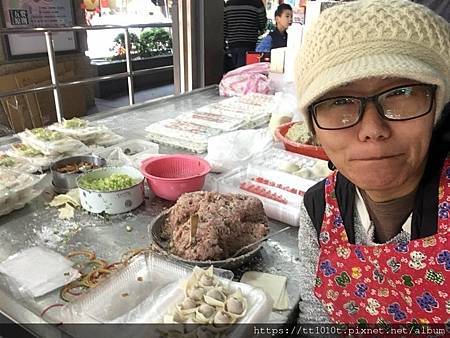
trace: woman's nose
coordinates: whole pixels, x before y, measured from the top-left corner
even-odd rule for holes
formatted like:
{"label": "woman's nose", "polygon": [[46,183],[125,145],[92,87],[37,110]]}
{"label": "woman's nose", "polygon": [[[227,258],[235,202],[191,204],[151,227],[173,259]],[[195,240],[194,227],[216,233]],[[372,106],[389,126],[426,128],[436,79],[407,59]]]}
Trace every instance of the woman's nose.
{"label": "woman's nose", "polygon": [[374,102],[368,102],[365,107],[362,118],[359,125],[358,137],[360,141],[380,141],[389,138],[391,135],[391,129],[389,124],[387,120],[383,119],[378,112],[377,107]]}

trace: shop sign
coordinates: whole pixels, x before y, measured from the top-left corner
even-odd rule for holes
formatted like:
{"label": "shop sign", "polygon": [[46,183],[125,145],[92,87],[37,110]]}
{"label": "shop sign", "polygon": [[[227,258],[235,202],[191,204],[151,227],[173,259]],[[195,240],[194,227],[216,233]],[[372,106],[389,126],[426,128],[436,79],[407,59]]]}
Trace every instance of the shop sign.
{"label": "shop sign", "polygon": [[[44,28],[57,27],[70,27],[74,25],[74,14],[71,0],[1,0],[1,4],[3,16],[4,27],[9,28],[35,28],[40,27]],[[43,33],[21,33],[19,34],[10,34],[5,37],[9,57],[21,56],[46,52],[46,47],[45,38]],[[53,33],[54,45],[55,51],[69,51],[77,49],[76,41],[74,32],[59,32]]]}

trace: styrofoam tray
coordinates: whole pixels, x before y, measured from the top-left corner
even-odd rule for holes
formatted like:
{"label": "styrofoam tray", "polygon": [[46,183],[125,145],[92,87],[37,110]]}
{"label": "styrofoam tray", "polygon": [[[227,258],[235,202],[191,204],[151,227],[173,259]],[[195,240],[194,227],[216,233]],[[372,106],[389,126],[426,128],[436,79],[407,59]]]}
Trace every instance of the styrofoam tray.
{"label": "styrofoam tray", "polygon": [[[167,294],[175,283],[191,275],[193,268],[169,261],[157,255],[140,255],[128,266],[114,274],[102,284],[92,290],[82,298],[64,306],[58,316],[52,319],[66,323],[152,323],[155,317],[151,317],[148,313],[154,313],[154,307],[159,304],[161,297]],[[229,270],[214,269],[215,275],[232,278],[232,274]]]}
{"label": "styrofoam tray", "polygon": [[[317,182],[305,179],[285,173],[251,165],[246,167],[241,167],[234,170],[218,179],[216,183],[219,192],[230,193],[241,193],[253,196],[258,198],[262,201],[267,216],[271,218],[293,226],[298,226],[300,214],[300,205],[303,200],[302,192],[304,192]],[[250,183],[268,193],[278,195],[285,203],[269,198],[266,194],[263,195],[251,192],[240,188],[241,183]],[[259,177],[270,181],[271,185],[267,184],[262,184],[253,179]],[[290,188],[298,191],[294,193],[286,190]]]}

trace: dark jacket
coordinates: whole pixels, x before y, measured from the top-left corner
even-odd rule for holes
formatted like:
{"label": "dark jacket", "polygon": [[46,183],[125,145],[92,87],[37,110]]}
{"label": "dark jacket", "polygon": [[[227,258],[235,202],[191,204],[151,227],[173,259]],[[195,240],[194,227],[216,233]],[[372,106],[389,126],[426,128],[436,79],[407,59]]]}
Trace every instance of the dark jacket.
{"label": "dark jacket", "polygon": [[261,0],[230,0],[225,4],[224,11],[224,34],[225,40],[230,48],[245,47],[255,49],[258,36],[265,30],[267,21],[267,15],[264,5]]}

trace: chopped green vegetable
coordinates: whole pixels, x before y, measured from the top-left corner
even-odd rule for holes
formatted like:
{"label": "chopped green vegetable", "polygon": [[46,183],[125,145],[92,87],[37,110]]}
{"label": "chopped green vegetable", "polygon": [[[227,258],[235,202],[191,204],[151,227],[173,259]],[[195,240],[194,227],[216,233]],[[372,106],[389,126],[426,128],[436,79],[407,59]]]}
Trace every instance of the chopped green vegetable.
{"label": "chopped green vegetable", "polygon": [[104,178],[90,179],[84,178],[80,180],[80,188],[104,192],[116,191],[129,188],[133,186],[140,181],[124,174],[118,174],[116,173]]}
{"label": "chopped green vegetable", "polygon": [[304,144],[312,144],[313,142],[312,136],[308,129],[306,124],[301,122],[292,125],[289,129],[285,136],[290,140],[296,142]]}
{"label": "chopped green vegetable", "polygon": [[45,141],[52,141],[60,139],[63,137],[63,134],[59,132],[46,129],[42,128],[37,128],[30,131],[39,139]]}
{"label": "chopped green vegetable", "polygon": [[15,160],[11,157],[9,155],[3,154],[4,155],[0,155],[0,166],[3,167],[11,167],[15,165]]}
{"label": "chopped green vegetable", "polygon": [[39,151],[25,144],[21,143],[16,143],[18,144],[13,144],[12,146],[15,151],[24,156],[34,157],[37,156],[43,156],[43,154]]}
{"label": "chopped green vegetable", "polygon": [[77,118],[72,118],[72,119],[64,121],[64,128],[72,129],[85,128],[87,125],[87,121]]}

